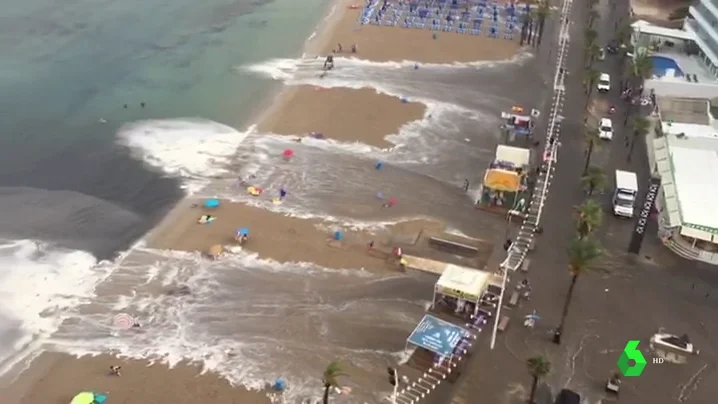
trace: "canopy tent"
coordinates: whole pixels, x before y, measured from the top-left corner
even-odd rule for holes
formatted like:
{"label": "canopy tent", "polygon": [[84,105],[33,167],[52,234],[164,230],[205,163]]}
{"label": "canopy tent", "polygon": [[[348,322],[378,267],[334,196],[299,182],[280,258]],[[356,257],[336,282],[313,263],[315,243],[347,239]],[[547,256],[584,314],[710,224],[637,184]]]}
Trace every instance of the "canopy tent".
{"label": "canopy tent", "polygon": [[470,333],[465,329],[461,327],[440,319],[431,315],[425,315],[411,334],[407,340],[407,345],[410,344],[425,349],[442,357],[451,357],[463,339],[470,337]]}
{"label": "canopy tent", "polygon": [[448,264],[435,286],[436,293],[464,300],[478,302],[482,293],[486,290],[491,279],[491,274],[487,272],[466,267]]}
{"label": "canopy tent", "polygon": [[530,150],[528,149],[503,145],[498,145],[496,151],[495,160],[510,163],[516,167],[519,168],[529,165],[530,161]]}
{"label": "canopy tent", "polygon": [[520,189],[521,183],[521,176],[516,172],[510,170],[496,169],[490,169],[486,171],[483,184],[488,189],[505,192],[516,192]]}

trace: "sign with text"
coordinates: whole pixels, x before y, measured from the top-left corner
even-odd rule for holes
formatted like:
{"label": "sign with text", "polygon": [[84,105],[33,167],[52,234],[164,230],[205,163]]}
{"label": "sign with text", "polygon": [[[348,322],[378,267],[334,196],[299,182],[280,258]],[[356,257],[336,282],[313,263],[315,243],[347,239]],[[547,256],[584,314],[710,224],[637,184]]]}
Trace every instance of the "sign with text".
{"label": "sign with text", "polygon": [[628,249],[628,252],[635,254],[639,254],[644,237],[646,228],[660,188],[661,182],[660,178],[653,177],[651,180],[638,216],[636,222]]}

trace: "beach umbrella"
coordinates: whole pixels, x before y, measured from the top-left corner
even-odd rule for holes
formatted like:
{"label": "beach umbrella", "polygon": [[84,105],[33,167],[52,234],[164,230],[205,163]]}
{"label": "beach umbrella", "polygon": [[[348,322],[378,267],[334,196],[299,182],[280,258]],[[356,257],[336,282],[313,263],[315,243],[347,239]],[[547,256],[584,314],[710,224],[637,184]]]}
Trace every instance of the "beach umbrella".
{"label": "beach umbrella", "polygon": [[94,400],[96,404],[104,404],[107,398],[107,396],[103,394],[95,394]]}
{"label": "beach umbrella", "polygon": [[249,235],[249,231],[248,228],[241,228],[237,230],[237,236],[247,236]]}
{"label": "beach umbrella", "polygon": [[71,404],[94,404],[95,402],[95,394],[91,392],[81,392],[74,397],[70,403]]}
{"label": "beach umbrella", "polygon": [[283,153],[283,157],[287,159],[292,158],[294,154],[294,151],[291,149],[285,149]]}
{"label": "beach umbrella", "polygon": [[282,392],[282,391],[286,390],[287,384],[285,380],[281,378],[277,378],[279,379],[276,379],[273,385],[273,389],[276,391]]}
{"label": "beach umbrella", "polygon": [[115,327],[122,329],[129,329],[134,326],[136,322],[133,317],[126,313],[120,313],[115,316],[114,321]]}
{"label": "beach umbrella", "polygon": [[215,198],[211,198],[213,199],[209,199],[204,202],[204,207],[209,208],[218,208],[216,207],[220,206],[220,200]]}

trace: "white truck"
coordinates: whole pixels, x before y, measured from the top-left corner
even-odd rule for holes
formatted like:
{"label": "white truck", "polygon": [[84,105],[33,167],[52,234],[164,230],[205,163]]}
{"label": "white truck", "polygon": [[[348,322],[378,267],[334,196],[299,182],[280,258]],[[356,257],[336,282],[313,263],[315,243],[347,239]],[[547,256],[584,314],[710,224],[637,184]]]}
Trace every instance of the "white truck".
{"label": "white truck", "polygon": [[614,215],[627,218],[632,218],[634,213],[634,207],[638,192],[637,177],[635,173],[621,170],[616,170],[615,175],[615,188],[612,203]]}

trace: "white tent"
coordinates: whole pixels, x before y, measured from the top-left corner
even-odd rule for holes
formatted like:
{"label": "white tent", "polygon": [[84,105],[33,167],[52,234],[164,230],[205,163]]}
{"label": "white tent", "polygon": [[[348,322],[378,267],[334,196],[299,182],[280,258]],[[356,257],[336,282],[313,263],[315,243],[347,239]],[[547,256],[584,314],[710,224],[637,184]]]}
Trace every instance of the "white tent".
{"label": "white tent", "polygon": [[529,165],[530,159],[530,150],[528,149],[521,148],[503,145],[498,145],[496,151],[495,160],[507,162],[512,164],[518,168],[523,167]]}
{"label": "white tent", "polygon": [[473,302],[478,302],[482,294],[487,287],[491,279],[491,273],[466,267],[448,264],[435,286],[435,295],[439,294]]}

